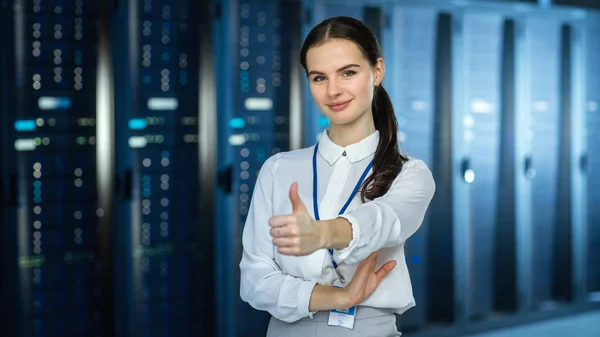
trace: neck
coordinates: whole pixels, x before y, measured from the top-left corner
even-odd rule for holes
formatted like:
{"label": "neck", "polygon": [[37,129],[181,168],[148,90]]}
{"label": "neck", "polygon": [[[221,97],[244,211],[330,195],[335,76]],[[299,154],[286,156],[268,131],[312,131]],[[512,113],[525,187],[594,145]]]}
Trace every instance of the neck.
{"label": "neck", "polygon": [[[353,123],[345,124],[341,125],[337,124],[331,124],[328,133],[330,140],[341,147],[345,147],[352,144],[357,143],[374,133],[376,130],[372,117],[366,119],[358,120]],[[366,112],[370,117],[371,113]]]}

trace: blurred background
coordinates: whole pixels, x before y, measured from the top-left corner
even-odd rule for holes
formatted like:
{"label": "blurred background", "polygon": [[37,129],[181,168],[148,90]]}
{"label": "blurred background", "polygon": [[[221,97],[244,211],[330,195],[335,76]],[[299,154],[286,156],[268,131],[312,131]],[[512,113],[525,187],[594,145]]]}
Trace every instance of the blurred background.
{"label": "blurred background", "polygon": [[329,123],[314,105],[299,60],[300,45],[310,28],[328,16],[347,15],[363,20],[379,38],[387,65],[384,84],[395,103],[403,152],[426,161],[434,175],[438,188],[421,229],[407,243],[407,257],[417,306],[398,318],[398,326],[405,336],[512,336],[600,336],[600,45],[600,0],[346,0],[0,0],[0,147],[1,337],[92,336],[96,337],[213,336],[264,336],[269,316],[242,303],[239,296],[239,267],[242,231],[257,172],[265,160],[274,153],[313,145]]}

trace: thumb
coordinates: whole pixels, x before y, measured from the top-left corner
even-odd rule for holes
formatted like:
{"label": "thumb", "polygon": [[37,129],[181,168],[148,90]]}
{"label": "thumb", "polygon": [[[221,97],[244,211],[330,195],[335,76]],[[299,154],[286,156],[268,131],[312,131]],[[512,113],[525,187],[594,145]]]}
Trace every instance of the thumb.
{"label": "thumb", "polygon": [[291,185],[289,195],[292,204],[293,210],[293,212],[298,212],[305,211],[306,209],[300,198],[298,194],[298,184],[295,182]]}

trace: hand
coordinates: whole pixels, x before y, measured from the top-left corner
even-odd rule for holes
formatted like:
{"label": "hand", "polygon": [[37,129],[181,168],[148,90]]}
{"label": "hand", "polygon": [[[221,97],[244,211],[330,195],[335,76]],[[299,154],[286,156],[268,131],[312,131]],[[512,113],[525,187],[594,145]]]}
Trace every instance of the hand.
{"label": "hand", "polygon": [[344,289],[346,297],[348,301],[348,308],[359,304],[366,300],[376,289],[385,276],[395,268],[396,264],[395,260],[387,261],[378,271],[374,271],[378,252],[373,252],[365,260],[361,261],[351,281]]}
{"label": "hand", "polygon": [[313,219],[300,199],[298,195],[298,187],[297,183],[292,183],[289,194],[293,209],[293,213],[289,215],[274,216],[268,221],[271,228],[270,233],[273,238],[273,244],[278,247],[278,252],[285,255],[308,255],[319,249],[323,248],[325,240],[325,236],[322,232],[322,227]]}

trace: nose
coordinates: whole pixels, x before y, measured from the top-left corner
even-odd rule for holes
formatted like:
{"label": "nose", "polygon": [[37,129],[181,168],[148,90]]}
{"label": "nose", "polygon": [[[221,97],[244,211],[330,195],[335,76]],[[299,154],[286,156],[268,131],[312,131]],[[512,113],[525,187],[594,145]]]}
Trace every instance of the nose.
{"label": "nose", "polygon": [[340,95],[341,93],[341,88],[338,84],[336,80],[331,80],[331,78],[328,82],[328,95],[331,97],[335,97]]}

